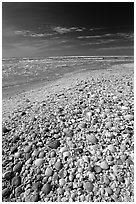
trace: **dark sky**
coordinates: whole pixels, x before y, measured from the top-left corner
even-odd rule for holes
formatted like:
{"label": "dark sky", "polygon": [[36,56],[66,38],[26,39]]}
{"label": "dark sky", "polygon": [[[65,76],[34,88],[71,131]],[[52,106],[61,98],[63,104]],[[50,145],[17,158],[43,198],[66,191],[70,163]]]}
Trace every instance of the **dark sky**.
{"label": "dark sky", "polygon": [[2,39],[3,49],[3,57],[26,57],[70,55],[133,55],[134,43],[134,2],[120,2],[95,2],[67,2],[47,3],[49,2],[39,3],[34,2],[28,3],[21,2],[19,3],[6,2],[2,4],[2,31],[3,35]]}

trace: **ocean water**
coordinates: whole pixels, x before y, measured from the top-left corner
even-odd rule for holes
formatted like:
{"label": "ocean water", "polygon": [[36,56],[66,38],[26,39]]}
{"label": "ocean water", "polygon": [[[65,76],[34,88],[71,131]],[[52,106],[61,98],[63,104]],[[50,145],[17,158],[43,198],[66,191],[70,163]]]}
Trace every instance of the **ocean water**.
{"label": "ocean water", "polygon": [[3,97],[5,97],[7,92],[12,94],[18,90],[23,91],[27,90],[28,86],[30,89],[34,84],[47,83],[63,77],[65,74],[77,71],[78,72],[83,71],[105,69],[109,67],[109,66],[113,64],[131,62],[133,61],[133,57],[125,56],[123,57],[119,56],[115,57],[111,56],[107,57],[101,56],[103,57],[93,56],[71,56],[67,57],[63,56],[64,57],[53,57],[43,58],[45,57],[37,58],[15,58],[3,59],[2,62],[2,89]]}

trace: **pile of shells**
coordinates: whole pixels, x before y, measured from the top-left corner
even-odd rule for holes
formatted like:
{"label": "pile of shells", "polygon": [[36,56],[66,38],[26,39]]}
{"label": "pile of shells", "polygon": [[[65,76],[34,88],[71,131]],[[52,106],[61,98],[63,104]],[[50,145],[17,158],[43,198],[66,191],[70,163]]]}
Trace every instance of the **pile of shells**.
{"label": "pile of shells", "polygon": [[62,92],[51,94],[42,102],[37,102],[25,107],[23,111],[19,109],[11,113],[10,118],[3,124],[2,131],[2,198],[4,202],[35,202],[39,201],[44,202],[48,201],[53,202],[75,202],[73,201],[85,202],[130,202],[134,201],[134,104],[133,81],[131,75],[123,73],[119,75],[113,74],[96,78],[91,77],[85,80],[79,81],[73,89],[66,89]]}

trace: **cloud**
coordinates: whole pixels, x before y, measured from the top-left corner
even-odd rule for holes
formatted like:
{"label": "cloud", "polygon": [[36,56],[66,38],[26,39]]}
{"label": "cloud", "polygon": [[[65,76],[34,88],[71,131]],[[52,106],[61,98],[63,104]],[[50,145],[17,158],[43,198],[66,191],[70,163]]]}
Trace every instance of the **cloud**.
{"label": "cloud", "polygon": [[80,36],[76,37],[79,39],[83,39],[96,38],[101,38],[103,36],[99,35],[95,35],[97,36]]}
{"label": "cloud", "polygon": [[17,30],[19,31],[14,31],[15,35],[18,35],[26,37],[29,37],[36,38],[34,37],[39,38],[46,37],[54,35],[50,33],[37,33],[27,30]]}
{"label": "cloud", "polygon": [[62,27],[56,26],[58,27],[53,27],[52,26],[51,31],[55,31],[52,33],[43,33],[35,32],[28,30],[18,30],[14,31],[14,34],[20,36],[26,37],[39,38],[47,37],[51,36],[55,36],[57,34],[63,34],[71,32],[81,32],[86,28],[71,27],[70,28]]}
{"label": "cloud", "polygon": [[102,43],[100,42],[87,42],[89,43],[85,43],[81,44],[84,46],[89,45],[98,45]]}
{"label": "cloud", "polygon": [[[98,38],[104,38],[109,37],[107,38],[121,39],[119,38],[124,39],[134,40],[134,33],[107,33],[102,35],[98,35],[84,36],[80,36],[76,37],[79,39],[83,39]],[[106,42],[106,40],[109,40],[109,39],[107,39],[104,41]],[[112,39],[110,39],[110,40],[112,41]]]}
{"label": "cloud", "polygon": [[108,34],[104,34],[103,37],[117,37],[125,39],[133,39],[134,37],[134,33],[106,33]]}
{"label": "cloud", "polygon": [[117,39],[106,39],[104,40],[100,40],[93,42],[88,42],[82,43],[83,46],[90,45],[95,45],[106,44],[114,42],[117,42],[119,40]]}
{"label": "cloud", "polygon": [[53,27],[52,30],[60,34],[63,34],[71,32],[82,32],[85,28],[71,27],[69,28],[57,26],[58,27]]}
{"label": "cloud", "polygon": [[97,28],[90,28],[89,31],[101,30],[105,28],[104,27],[101,27]]}

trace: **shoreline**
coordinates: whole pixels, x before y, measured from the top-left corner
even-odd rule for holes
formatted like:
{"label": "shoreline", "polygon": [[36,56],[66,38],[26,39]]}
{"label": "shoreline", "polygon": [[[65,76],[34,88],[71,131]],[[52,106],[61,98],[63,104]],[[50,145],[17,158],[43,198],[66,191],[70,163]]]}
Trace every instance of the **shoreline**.
{"label": "shoreline", "polygon": [[127,64],[122,63],[124,64],[114,65],[110,66],[108,69],[96,70],[84,71],[86,70],[81,71],[77,71],[70,73],[66,73],[62,78],[46,83],[44,83],[40,84],[37,88],[37,84],[35,84],[36,88],[32,89],[13,95],[13,97],[7,97],[2,99],[2,117],[4,122],[7,117],[8,117],[9,113],[16,109],[18,107],[22,108],[25,106],[27,106],[27,104],[26,100],[29,99],[31,103],[34,103],[35,101],[40,102],[46,98],[44,97],[53,93],[62,91],[66,89],[74,87],[78,81],[84,80],[88,78],[94,77],[95,78],[100,77],[104,75],[106,76],[108,74],[118,74],[122,71],[128,73],[128,70],[131,70],[132,73],[134,68],[134,63],[125,63]]}
{"label": "shoreline", "polygon": [[[98,72],[102,70],[100,69],[107,69],[107,67],[112,66],[118,64],[125,64],[134,62],[130,59],[125,61],[121,60],[116,60],[118,59],[112,60],[104,60],[106,59],[102,60],[95,61],[89,62],[85,62],[81,65],[79,62],[79,66],[71,67],[66,70],[64,69],[61,70],[60,68],[57,73],[55,69],[53,74],[51,70],[47,73],[47,76],[44,72],[43,75],[44,76],[38,76],[34,79],[32,81],[30,77],[29,80],[23,79],[23,76],[21,80],[17,81],[16,82],[16,78],[10,82],[10,78],[9,81],[4,81],[4,79],[3,78],[2,85],[2,99],[7,98],[12,96],[15,95],[29,91],[38,87],[40,87],[39,88],[52,83],[56,81],[61,80],[66,75],[78,73],[85,71],[90,71],[90,72],[94,70],[98,71]],[[40,67],[40,64],[39,65]]]}

